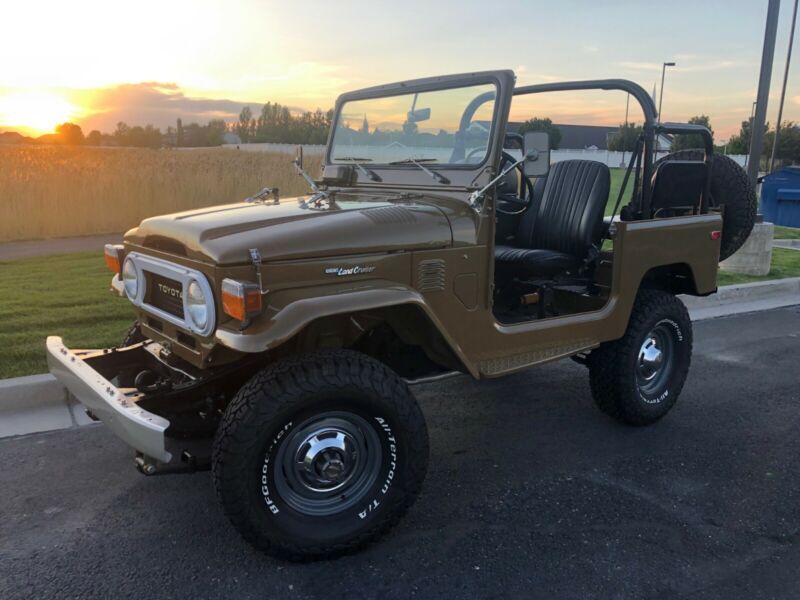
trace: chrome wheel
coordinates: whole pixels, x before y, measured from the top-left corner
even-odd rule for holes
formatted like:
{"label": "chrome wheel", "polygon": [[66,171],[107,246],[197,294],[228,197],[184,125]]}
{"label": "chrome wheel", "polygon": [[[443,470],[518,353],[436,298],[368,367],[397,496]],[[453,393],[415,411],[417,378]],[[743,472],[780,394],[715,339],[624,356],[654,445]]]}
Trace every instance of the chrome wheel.
{"label": "chrome wheel", "polygon": [[673,329],[666,323],[658,323],[645,337],[639,351],[636,364],[636,377],[638,386],[641,392],[646,395],[652,395],[657,393],[669,379],[672,368],[674,351]]}
{"label": "chrome wheel", "polygon": [[380,439],[374,427],[357,414],[346,412],[328,412],[313,417],[300,424],[278,448],[274,476],[275,489],[286,504],[296,511],[309,516],[322,516],[334,514],[350,508],[362,500],[377,480],[381,468],[382,454]]}

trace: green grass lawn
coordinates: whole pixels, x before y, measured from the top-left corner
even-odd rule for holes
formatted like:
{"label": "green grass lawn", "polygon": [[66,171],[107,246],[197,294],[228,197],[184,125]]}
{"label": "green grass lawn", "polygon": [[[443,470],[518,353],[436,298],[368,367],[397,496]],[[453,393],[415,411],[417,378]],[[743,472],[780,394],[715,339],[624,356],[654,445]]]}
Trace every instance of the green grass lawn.
{"label": "green grass lawn", "polygon": [[44,349],[45,339],[47,335],[61,335],[68,346],[79,348],[103,347],[119,343],[134,318],[131,303],[108,292],[111,277],[100,251],[0,262],[0,378],[4,378],[47,372]]}
{"label": "green grass lawn", "polygon": [[765,276],[754,276],[731,273],[720,270],[718,276],[718,282],[719,286],[740,283],[745,283],[800,276],[800,251],[790,249],[773,247],[770,273]]}
{"label": "green grass lawn", "polygon": [[800,239],[800,228],[787,227],[783,226],[775,226],[774,231],[774,239]]}
{"label": "green grass lawn", "polygon": [[[611,177],[609,198],[605,210],[605,217],[612,214],[624,177],[625,169],[617,168],[610,168]],[[627,191],[620,204],[620,208],[628,203],[633,185],[634,173],[631,173],[627,187]]]}

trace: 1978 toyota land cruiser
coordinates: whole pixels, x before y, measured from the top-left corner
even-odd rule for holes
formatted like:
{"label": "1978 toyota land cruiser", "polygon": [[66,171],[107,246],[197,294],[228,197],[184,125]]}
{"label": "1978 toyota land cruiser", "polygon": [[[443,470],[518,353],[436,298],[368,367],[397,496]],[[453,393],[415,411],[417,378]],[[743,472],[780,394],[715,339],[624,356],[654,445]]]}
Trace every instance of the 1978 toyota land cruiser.
{"label": "1978 toyota land cruiser", "polygon": [[[567,356],[588,367],[592,394],[601,411],[627,424],[645,426],[663,417],[675,404],[688,372],[692,347],[692,324],[677,294],[706,295],[716,292],[718,261],[736,250],[749,234],[755,215],[755,195],[743,171],[725,156],[714,156],[710,131],[695,125],[658,123],[653,101],[641,87],[625,79],[518,86],[511,70],[419,79],[349,93],[339,97],[319,180],[304,172],[300,154],[294,164],[311,188],[307,196],[283,200],[268,188],[246,201],[146,219],[105,252],[114,291],[130,300],[137,319],[119,348],[71,351],[56,337],[47,338],[49,368],[84,405],[136,451],[136,463],[144,475],[210,466],[224,512],[245,539],[268,553],[291,559],[328,557],[354,550],[394,525],[417,497],[426,473],[428,446],[427,426],[408,384],[463,373],[478,379],[498,377]],[[512,96],[592,89],[622,90],[640,103],[644,123],[613,210],[620,218],[604,217],[611,177],[605,163],[582,160],[551,161],[545,132],[507,133],[507,123]],[[656,134],[685,132],[703,137],[705,148],[654,159]]]}

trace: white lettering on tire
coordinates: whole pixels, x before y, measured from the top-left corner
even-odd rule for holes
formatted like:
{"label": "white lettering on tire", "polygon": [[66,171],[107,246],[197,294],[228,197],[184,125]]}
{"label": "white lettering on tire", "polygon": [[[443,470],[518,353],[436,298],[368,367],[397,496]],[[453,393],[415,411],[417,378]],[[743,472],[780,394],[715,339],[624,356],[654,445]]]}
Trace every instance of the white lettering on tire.
{"label": "white lettering on tire", "polygon": [[[386,438],[389,443],[389,467],[383,484],[380,490],[380,497],[386,495],[392,484],[397,466],[397,442],[389,425],[386,420],[380,417],[374,417],[387,437]],[[380,502],[377,497],[371,500],[358,514],[359,518],[363,520],[372,512],[380,506]]]}
{"label": "white lettering on tire", "polygon": [[261,491],[268,509],[273,514],[278,514],[280,510],[272,499],[268,483],[268,478],[270,458],[272,451],[277,445],[283,437],[291,428],[294,423],[288,422],[275,436],[271,442],[265,456],[264,462],[262,466],[261,485]]}

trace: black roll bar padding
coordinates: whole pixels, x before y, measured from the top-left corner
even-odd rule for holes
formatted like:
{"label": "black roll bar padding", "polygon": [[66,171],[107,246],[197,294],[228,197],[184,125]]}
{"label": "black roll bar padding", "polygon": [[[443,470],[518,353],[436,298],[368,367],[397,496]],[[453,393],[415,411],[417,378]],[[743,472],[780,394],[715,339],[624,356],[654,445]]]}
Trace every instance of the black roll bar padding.
{"label": "black roll bar padding", "polygon": [[633,96],[641,106],[644,117],[643,127],[644,143],[644,154],[643,175],[641,187],[641,195],[639,205],[643,218],[651,218],[651,176],[655,144],[655,132],[657,113],[655,103],[650,95],[639,85],[633,81],[622,79],[603,79],[539,84],[517,87],[514,91],[514,95],[522,95],[538,93],[564,91],[577,91],[594,89],[623,91]]}
{"label": "black roll bar padding", "polygon": [[664,123],[657,126],[657,133],[701,135],[704,146],[704,162],[706,166],[706,174],[699,208],[700,214],[707,214],[710,196],[711,172],[711,163],[714,150],[712,133],[709,129],[702,125],[685,123]]}

